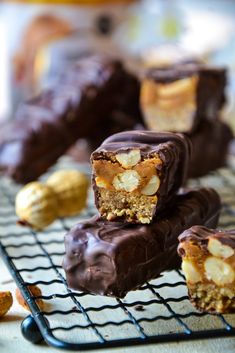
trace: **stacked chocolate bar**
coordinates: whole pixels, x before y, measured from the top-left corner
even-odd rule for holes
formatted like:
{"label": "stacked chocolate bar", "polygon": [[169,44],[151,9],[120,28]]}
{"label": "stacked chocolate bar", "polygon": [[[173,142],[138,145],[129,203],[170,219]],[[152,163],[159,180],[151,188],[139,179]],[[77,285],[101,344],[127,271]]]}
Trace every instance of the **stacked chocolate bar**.
{"label": "stacked chocolate bar", "polygon": [[164,68],[149,69],[146,73],[142,81],[140,102],[145,123],[148,129],[159,132],[162,131],[181,132],[186,134],[191,139],[193,147],[191,161],[189,165],[188,177],[198,177],[208,173],[210,171],[219,168],[225,164],[229,143],[233,136],[230,128],[221,119],[221,110],[224,106],[225,100],[226,70],[223,68],[216,68],[204,65],[197,62],[187,62]]}
{"label": "stacked chocolate bar", "polygon": [[[0,170],[4,172],[18,182],[23,183],[36,179],[43,173],[80,138],[87,138],[91,145],[96,148],[107,136],[120,131],[146,127],[151,130],[159,132],[163,131],[180,132],[185,134],[191,139],[193,146],[193,151],[188,171],[188,176],[193,177],[200,176],[223,165],[225,161],[229,143],[232,138],[231,130],[220,118],[220,111],[225,101],[224,89],[226,82],[226,70],[207,67],[195,62],[178,64],[164,69],[149,69],[141,83],[141,93],[139,80],[132,74],[128,72],[120,61],[104,56],[94,56],[80,60],[63,74],[55,86],[42,92],[39,96],[20,105],[14,121],[0,126]],[[142,111],[142,116],[139,107],[139,100]]]}
{"label": "stacked chocolate bar", "polygon": [[174,133],[157,133],[149,131],[135,131],[116,134],[106,139],[103,143],[91,156],[91,161],[93,172],[92,179],[96,205],[100,215],[76,225],[65,237],[65,244],[66,254],[63,262],[68,284],[72,288],[97,294],[122,297],[129,291],[138,288],[147,281],[157,277],[164,271],[176,268],[180,265],[180,259],[177,254],[178,237],[183,231],[196,224],[211,227],[216,227],[220,209],[220,198],[213,189],[202,188],[197,190],[189,190],[179,193],[179,189],[184,183],[187,173],[190,150],[190,141],[185,135]]}

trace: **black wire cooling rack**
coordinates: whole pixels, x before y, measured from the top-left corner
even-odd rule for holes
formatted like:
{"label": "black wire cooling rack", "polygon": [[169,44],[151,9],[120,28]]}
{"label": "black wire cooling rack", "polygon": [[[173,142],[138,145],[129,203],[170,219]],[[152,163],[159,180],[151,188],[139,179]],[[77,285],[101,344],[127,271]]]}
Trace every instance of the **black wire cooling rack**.
{"label": "black wire cooling rack", "polygon": [[[123,299],[119,299],[89,295],[85,293],[71,291],[67,286],[61,263],[64,252],[63,238],[66,231],[79,220],[92,216],[95,212],[92,196],[90,196],[87,209],[79,218],[72,218],[57,220],[53,225],[42,232],[36,232],[16,225],[16,218],[14,210],[14,203],[15,195],[19,187],[12,183],[9,179],[2,177],[0,181],[0,252],[17,285],[22,293],[30,308],[32,316],[25,319],[22,324],[22,333],[26,338],[35,343],[43,339],[50,345],[59,348],[74,350],[92,349],[174,341],[227,336],[235,336],[235,315],[210,315],[197,312],[189,302],[184,278],[180,271],[172,271],[164,274],[158,279],[146,284],[138,290],[131,292]],[[223,204],[220,222],[220,227],[226,229],[235,228],[235,169],[222,169],[203,178],[191,181],[191,186],[212,186],[220,193]],[[36,285],[40,287],[43,295],[34,297],[28,289],[28,285]],[[45,304],[42,311],[36,301],[41,298]],[[57,168],[68,167],[68,163],[63,160]]]}

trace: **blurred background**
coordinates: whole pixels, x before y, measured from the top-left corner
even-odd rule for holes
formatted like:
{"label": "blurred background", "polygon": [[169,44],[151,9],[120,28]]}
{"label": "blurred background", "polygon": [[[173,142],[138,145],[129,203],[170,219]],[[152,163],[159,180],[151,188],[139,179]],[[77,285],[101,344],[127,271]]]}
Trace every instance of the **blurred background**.
{"label": "blurred background", "polygon": [[195,57],[219,66],[227,66],[229,70],[228,101],[225,113],[225,119],[235,128],[235,1],[229,0],[135,0],[90,0],[26,1],[1,1],[0,6],[0,50],[1,54],[0,67],[0,121],[12,118],[19,102],[39,93],[42,89],[55,83],[59,74],[69,65],[80,57],[95,52],[111,53],[125,59],[133,70],[137,70],[141,67],[166,65],[172,62],[188,59]]}

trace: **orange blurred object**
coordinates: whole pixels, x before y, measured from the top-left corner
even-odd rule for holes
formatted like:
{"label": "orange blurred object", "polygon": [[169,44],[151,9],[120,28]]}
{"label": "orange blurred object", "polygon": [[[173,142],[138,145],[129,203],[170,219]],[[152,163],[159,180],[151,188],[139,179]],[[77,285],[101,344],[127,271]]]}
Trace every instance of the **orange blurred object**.
{"label": "orange blurred object", "polygon": [[15,54],[14,59],[15,77],[17,82],[24,80],[25,83],[30,86],[33,86],[35,77],[34,72],[34,64],[38,49],[53,40],[64,37],[72,33],[73,30],[70,24],[66,21],[60,18],[50,14],[43,14],[34,18],[32,22],[28,25],[20,47],[19,51]]}
{"label": "orange blurred object", "polygon": [[14,2],[32,4],[36,3],[37,4],[50,4],[57,5],[55,4],[63,5],[61,4],[68,5],[99,5],[104,4],[109,5],[107,4],[124,3],[131,3],[136,1],[138,0],[48,0],[9,0],[5,2]]}
{"label": "orange blurred object", "polygon": [[13,96],[16,97],[16,103],[38,94],[45,86],[50,85],[64,67],[74,61],[81,56],[88,55],[93,52],[111,52],[121,56],[121,49],[120,40],[115,36],[118,30],[129,18],[129,14],[128,10],[136,0],[20,0],[8,0],[9,9],[7,22],[14,24],[15,28],[9,35],[10,36],[9,43],[11,43],[10,54],[12,85],[14,92]]}

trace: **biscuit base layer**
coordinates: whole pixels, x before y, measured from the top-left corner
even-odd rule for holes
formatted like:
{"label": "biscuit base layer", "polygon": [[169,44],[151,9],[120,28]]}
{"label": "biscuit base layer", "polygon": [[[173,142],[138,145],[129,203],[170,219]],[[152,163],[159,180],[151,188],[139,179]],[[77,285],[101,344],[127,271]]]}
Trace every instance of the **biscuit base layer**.
{"label": "biscuit base layer", "polygon": [[235,312],[235,286],[227,286],[219,287],[212,283],[197,283],[195,284],[188,284],[189,293],[190,299],[197,309],[204,312],[215,313],[230,313]]}
{"label": "biscuit base layer", "polygon": [[151,222],[152,216],[157,200],[157,196],[151,196],[153,197],[132,193],[128,193],[124,191],[119,191],[118,193],[114,191],[104,189],[100,189],[100,211],[103,216],[109,220],[115,219],[117,217],[123,217],[131,221],[135,219],[138,223],[147,224]]}

